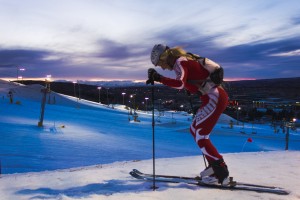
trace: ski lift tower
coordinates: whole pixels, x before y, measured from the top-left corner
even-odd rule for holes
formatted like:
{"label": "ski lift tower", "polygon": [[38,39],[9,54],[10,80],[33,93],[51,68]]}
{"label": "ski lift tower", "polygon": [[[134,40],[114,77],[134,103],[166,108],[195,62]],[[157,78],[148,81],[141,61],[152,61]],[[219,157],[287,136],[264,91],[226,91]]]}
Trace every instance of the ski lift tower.
{"label": "ski lift tower", "polygon": [[41,104],[41,110],[40,121],[38,122],[38,126],[41,127],[43,127],[44,114],[46,101],[47,94],[50,92],[50,85],[51,75],[47,75],[46,79],[45,80],[45,89],[44,87],[41,91],[43,94],[43,96]]}

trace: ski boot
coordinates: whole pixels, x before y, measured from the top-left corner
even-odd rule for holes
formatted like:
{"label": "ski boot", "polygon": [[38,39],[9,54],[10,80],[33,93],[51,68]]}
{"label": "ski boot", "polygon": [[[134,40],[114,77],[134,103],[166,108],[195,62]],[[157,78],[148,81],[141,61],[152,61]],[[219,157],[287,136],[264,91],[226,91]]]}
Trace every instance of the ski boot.
{"label": "ski boot", "polygon": [[222,157],[221,159],[214,161],[211,164],[212,168],[214,172],[215,177],[218,179],[218,183],[219,183],[224,186],[228,185],[230,181],[229,176],[229,172],[226,164],[223,159]]}
{"label": "ski boot", "polygon": [[227,168],[227,166],[224,161],[222,157],[221,159],[211,162],[210,162],[208,167],[200,173],[201,179],[204,183],[211,184],[215,184],[220,183],[220,184],[225,186],[229,184],[230,181],[228,175],[229,177],[229,172]]}
{"label": "ski boot", "polygon": [[209,166],[201,172],[200,171],[200,175],[201,181],[207,184],[214,184],[218,183],[218,179],[215,177],[213,169],[211,165],[209,163]]}

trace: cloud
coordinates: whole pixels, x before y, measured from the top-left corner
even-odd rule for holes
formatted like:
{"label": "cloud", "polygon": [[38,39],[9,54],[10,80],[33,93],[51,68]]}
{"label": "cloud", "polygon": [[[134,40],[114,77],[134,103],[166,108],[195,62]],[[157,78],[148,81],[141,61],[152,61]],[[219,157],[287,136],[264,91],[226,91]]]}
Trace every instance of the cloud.
{"label": "cloud", "polygon": [[[212,56],[219,59],[224,62],[248,62],[253,60],[260,61],[265,61],[269,62],[271,59],[273,60],[274,58],[270,58],[272,55],[288,51],[295,51],[299,49],[299,46],[300,38],[296,37],[294,38],[286,39],[275,41],[262,41],[255,43],[250,43],[244,44],[228,47],[217,47],[216,45],[212,46],[209,52],[207,52],[207,56]],[[201,43],[201,41],[196,41],[196,43]],[[205,51],[205,47],[203,50]]]}
{"label": "cloud", "polygon": [[156,42],[152,45],[159,43],[163,43],[171,47],[178,46],[180,46],[192,52],[202,51],[202,49],[206,49],[206,51],[210,50],[211,49],[218,49],[217,45],[215,41],[219,38],[221,38],[228,34],[227,33],[223,33],[205,34],[205,28],[204,30],[199,32],[195,27],[186,25],[187,26],[174,26],[172,27],[155,33],[151,39],[151,40]]}
{"label": "cloud", "polygon": [[290,20],[292,21],[292,25],[300,25],[300,16],[296,16],[298,17],[294,17]]}
{"label": "cloud", "polygon": [[48,54],[44,51],[27,50],[19,49],[11,49],[7,50],[0,50],[0,66],[15,66],[30,62],[34,62],[39,61],[42,56],[43,58],[43,55]]}
{"label": "cloud", "polygon": [[24,72],[24,77],[39,78],[45,77],[46,74],[52,74],[53,79],[57,78],[84,79],[120,79],[124,80],[129,79],[143,79],[145,75],[144,75],[147,68],[146,63],[149,62],[149,53],[148,49],[142,46],[121,44],[110,40],[106,40],[99,43],[99,51],[94,53],[78,54],[80,53],[69,54],[45,50],[21,49],[0,49],[0,77],[16,77],[16,67],[19,66],[26,68],[26,72]]}
{"label": "cloud", "polygon": [[102,39],[98,41],[99,49],[99,53],[95,54],[99,57],[108,59],[113,60],[119,59],[118,60],[126,59],[134,57],[138,57],[145,54],[146,52],[144,47],[143,46],[142,44],[141,46],[130,44],[124,44],[116,42],[112,40],[106,39]]}
{"label": "cloud", "polygon": [[[297,37],[285,39],[269,40],[264,40],[254,43],[250,43],[226,47],[219,46],[214,41],[220,37],[224,37],[225,34],[216,34],[216,35],[209,37],[201,35],[187,42],[186,49],[191,52],[199,54],[205,57],[208,57],[220,63],[225,69],[227,78],[241,77],[250,78],[265,78],[288,77],[295,77],[299,72],[299,65],[300,61],[299,50],[300,38]],[[293,53],[294,56],[281,58],[285,52]],[[186,42],[179,39],[178,38],[177,43]],[[169,42],[174,42],[173,39]]]}
{"label": "cloud", "polygon": [[121,58],[119,59],[128,58],[130,55],[130,51],[128,46],[115,42],[111,40],[103,39],[104,40],[100,40],[98,43],[101,49],[101,52],[98,53],[98,56],[104,58],[112,59]]}
{"label": "cloud", "polygon": [[9,66],[30,65],[34,65],[53,64],[62,63],[64,62],[59,55],[53,52],[44,50],[40,50],[22,49],[3,49],[1,50],[0,51],[0,67],[3,66]]}
{"label": "cloud", "polygon": [[[181,29],[174,27],[155,33],[151,39],[146,43],[139,44],[131,43],[123,43],[108,39],[100,39],[96,40],[98,49],[95,52],[82,54],[77,53],[71,54],[62,53],[48,50],[22,49],[0,49],[0,69],[11,69],[11,76],[15,77],[15,67],[21,65],[28,69],[26,73],[32,77],[42,77],[46,74],[51,74],[55,77],[63,78],[64,77],[84,79],[120,79],[124,80],[129,79],[145,79],[145,75],[147,68],[152,67],[149,57],[152,48],[155,43],[164,43],[170,46],[181,46],[188,51],[210,58],[218,62],[224,67],[226,78],[234,78],[238,77],[251,78],[295,77],[299,72],[299,65],[300,61],[299,50],[300,38],[296,37],[287,39],[267,40],[263,40],[256,42],[225,47],[217,44],[218,39],[225,37],[227,33],[220,33],[212,35],[206,35],[202,33],[198,33],[195,29],[188,27]],[[185,30],[189,30],[188,34]]]}
{"label": "cloud", "polygon": [[[299,52],[299,46],[300,38],[296,37],[298,38],[293,38],[281,40],[262,43],[247,44],[230,47],[224,49],[215,55],[224,65],[228,70],[231,77],[233,77],[237,74],[244,76],[259,78],[294,77],[299,74],[299,68],[300,58],[299,54],[295,55],[292,57],[283,57],[281,56],[287,52]],[[287,69],[289,73],[286,72]]]}
{"label": "cloud", "polygon": [[63,56],[54,52],[43,50],[21,49],[0,49],[0,69],[2,69],[1,77],[5,77],[6,76],[11,77],[15,77],[15,71],[16,67],[24,67],[26,70],[26,74],[28,70],[33,77],[39,76],[37,77],[44,77],[45,74],[49,74],[52,70],[56,70],[63,66],[67,63]]}
{"label": "cloud", "polygon": [[298,50],[295,50],[287,52],[277,53],[269,55],[271,56],[280,56],[284,57],[289,56],[300,56],[300,49],[296,49]]}

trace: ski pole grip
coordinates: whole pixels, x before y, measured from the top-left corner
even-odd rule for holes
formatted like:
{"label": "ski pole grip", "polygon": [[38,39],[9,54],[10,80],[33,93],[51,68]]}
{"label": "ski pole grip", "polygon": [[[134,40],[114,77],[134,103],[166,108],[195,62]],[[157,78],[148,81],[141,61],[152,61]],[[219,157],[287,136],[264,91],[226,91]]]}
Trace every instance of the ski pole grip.
{"label": "ski pole grip", "polygon": [[152,79],[148,79],[146,82],[147,86],[149,84],[154,85],[154,80]]}

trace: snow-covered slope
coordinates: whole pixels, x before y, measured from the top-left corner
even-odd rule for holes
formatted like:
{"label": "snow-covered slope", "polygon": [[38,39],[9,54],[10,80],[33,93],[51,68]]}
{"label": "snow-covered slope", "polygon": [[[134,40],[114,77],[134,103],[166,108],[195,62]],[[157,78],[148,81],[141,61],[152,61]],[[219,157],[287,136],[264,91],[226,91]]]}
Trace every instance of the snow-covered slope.
{"label": "snow-covered slope", "polygon": [[[133,179],[128,173],[131,169],[136,168],[151,173],[152,169],[152,113],[138,112],[140,122],[134,122],[123,105],[116,105],[114,109],[94,103],[54,93],[51,93],[50,104],[47,103],[43,127],[36,126],[39,120],[42,95],[40,91],[42,87],[38,85],[26,86],[0,81],[0,157],[2,174],[0,180],[0,200],[30,199],[171,199],[253,199],[299,199],[300,195],[298,191],[300,176],[300,157],[299,132],[291,132],[289,145],[290,151],[283,151],[285,146],[285,135],[281,133],[275,135],[271,126],[246,124],[242,126],[235,126],[230,130],[228,122],[232,119],[225,115],[221,117],[211,136],[213,142],[224,156],[231,174],[235,179],[253,183],[279,186],[291,190],[291,194],[287,196],[277,196],[270,194],[262,194],[251,192],[223,191],[211,189],[205,189],[183,184],[158,184],[159,188],[155,193],[149,189],[152,183],[144,183]],[[203,158],[189,133],[188,128],[191,121],[191,116],[181,112],[166,112],[161,117],[155,112],[156,156],[156,173],[195,176],[204,168]],[[10,90],[14,92],[14,100],[20,102],[10,104],[7,94]],[[253,142],[249,143],[247,138],[252,138]],[[51,102],[55,95],[55,103]]]}
{"label": "snow-covered slope", "polygon": [[[237,180],[252,183],[270,185],[287,188],[291,193],[285,196],[244,191],[228,191],[198,187],[185,184],[155,183],[159,188],[155,191],[151,191],[152,182],[145,182],[133,179],[128,173],[131,169],[135,168],[143,170],[148,173],[152,173],[152,160],[120,162],[103,165],[97,165],[88,167],[44,172],[6,175],[0,178],[0,189],[1,199],[10,200],[14,199],[18,200],[29,199],[58,199],[62,200],[79,199],[91,199],[95,200],[106,199],[138,200],[142,199],[149,200],[154,200],[158,199],[165,200],[200,199],[204,198],[209,200],[214,199],[230,200],[234,199],[253,200],[257,199],[266,200],[296,200],[300,198],[299,185],[300,172],[299,168],[300,158],[300,153],[295,151],[289,152],[280,151],[282,152],[267,152],[249,153],[225,154],[226,159],[231,169],[231,174]],[[204,167],[203,161],[201,156],[193,156],[168,159],[158,159],[156,163],[156,172],[162,174],[173,174],[187,176],[194,176],[197,171]]]}

